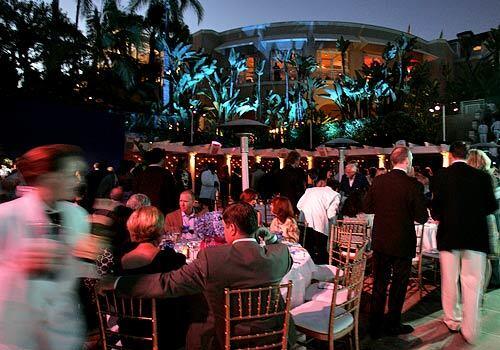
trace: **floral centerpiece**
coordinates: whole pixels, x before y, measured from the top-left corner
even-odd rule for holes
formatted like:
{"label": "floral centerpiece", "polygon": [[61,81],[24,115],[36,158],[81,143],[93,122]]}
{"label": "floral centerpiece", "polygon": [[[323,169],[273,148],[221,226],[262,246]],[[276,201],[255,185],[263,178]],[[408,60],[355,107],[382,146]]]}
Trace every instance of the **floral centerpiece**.
{"label": "floral centerpiece", "polygon": [[222,218],[222,213],[216,211],[214,212],[209,212],[201,216],[196,219],[195,224],[194,231],[202,241],[200,248],[202,249],[207,246],[209,246],[225,244],[224,229]]}

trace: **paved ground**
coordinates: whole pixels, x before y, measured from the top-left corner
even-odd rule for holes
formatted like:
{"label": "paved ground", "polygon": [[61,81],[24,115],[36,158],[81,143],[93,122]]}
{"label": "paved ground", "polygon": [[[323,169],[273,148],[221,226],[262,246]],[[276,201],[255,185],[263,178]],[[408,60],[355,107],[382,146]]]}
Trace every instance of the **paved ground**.
{"label": "paved ground", "polygon": [[[500,349],[500,289],[490,290],[485,294],[484,302],[481,312],[481,333],[475,346],[465,343],[459,333],[450,333],[447,328],[441,321],[443,315],[440,300],[440,289],[429,286],[430,291],[420,300],[418,292],[414,289],[409,290],[404,308],[403,322],[411,324],[415,328],[415,332],[409,335],[397,337],[386,337],[373,342],[368,336],[366,327],[368,314],[362,311],[361,328],[361,350],[384,350],[407,349],[424,350],[445,349],[452,350],[467,349],[496,350]],[[342,343],[338,345],[340,349],[345,348]]]}

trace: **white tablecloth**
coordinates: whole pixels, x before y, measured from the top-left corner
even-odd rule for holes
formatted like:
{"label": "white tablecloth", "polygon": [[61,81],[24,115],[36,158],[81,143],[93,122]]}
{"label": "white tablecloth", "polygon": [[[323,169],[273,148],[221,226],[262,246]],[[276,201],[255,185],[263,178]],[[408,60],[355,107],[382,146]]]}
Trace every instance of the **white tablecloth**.
{"label": "white tablecloth", "polygon": [[[437,224],[433,223],[426,223],[424,226],[423,236],[422,251],[427,252],[437,252],[437,243],[436,239],[437,229]],[[415,226],[416,231],[421,229],[421,225],[415,225]]]}
{"label": "white tablecloth", "polygon": [[283,242],[289,246],[290,253],[294,262],[292,268],[287,275],[286,274],[281,282],[287,283],[290,279],[293,283],[291,302],[291,308],[301,305],[305,302],[305,295],[307,287],[310,285],[313,273],[317,268],[308,252],[303,247],[298,244]]}

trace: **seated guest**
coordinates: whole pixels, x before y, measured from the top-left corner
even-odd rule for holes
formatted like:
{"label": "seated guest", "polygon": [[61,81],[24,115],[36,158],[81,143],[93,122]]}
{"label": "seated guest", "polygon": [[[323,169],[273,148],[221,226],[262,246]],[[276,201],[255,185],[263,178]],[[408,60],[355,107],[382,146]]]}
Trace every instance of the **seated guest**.
{"label": "seated guest", "polygon": [[144,194],[139,193],[135,194],[134,194],[127,200],[126,205],[127,207],[133,209],[131,210],[135,210],[145,206],[150,206],[151,202],[148,196]]}
{"label": "seated guest", "polygon": [[[255,207],[257,203],[258,197],[258,193],[254,190],[250,188],[248,188],[241,193],[240,197],[240,201],[250,204],[253,207]],[[259,226],[263,225],[262,224],[262,216],[260,212],[256,210],[257,216],[257,221]]]}
{"label": "seated guest", "polygon": [[296,221],[291,203],[286,197],[279,197],[279,196],[272,199],[271,206],[271,211],[276,217],[272,220],[270,228],[270,232],[280,232],[285,240],[295,243],[299,242],[299,231],[298,226]]}
{"label": "seated guest", "polygon": [[207,212],[207,210],[203,208],[200,212],[196,212],[194,205],[195,199],[193,192],[189,190],[181,192],[179,199],[179,209],[176,210],[166,215],[165,220],[165,224],[164,228],[166,233],[179,233],[186,234],[194,232],[195,224],[196,219]]}
{"label": "seated guest", "polygon": [[[186,259],[184,255],[177,253],[171,248],[167,247],[163,250],[158,249],[158,243],[164,224],[163,214],[156,208],[151,206],[146,206],[134,211],[127,222],[127,227],[130,233],[131,249],[118,257],[118,275],[126,275],[149,274],[175,270],[186,264]],[[158,316],[160,349],[174,349],[183,345],[187,326],[186,316],[182,316],[185,312],[184,301],[176,300],[158,301]],[[145,336],[152,331],[141,321],[133,321],[124,319],[119,321],[119,325],[124,333]],[[126,344],[130,348],[143,349],[145,344],[135,344]],[[132,342],[124,339],[125,343]]]}
{"label": "seated guest", "polygon": [[[130,276],[115,278],[105,278],[100,284],[100,290],[115,290],[122,295],[147,298],[169,298],[203,292],[209,305],[208,314],[206,320],[195,327],[189,327],[186,349],[224,349],[224,312],[224,288],[251,288],[277,284],[281,282],[292,266],[292,260],[287,247],[279,243],[271,244],[261,247],[256,240],[254,235],[258,228],[255,210],[249,205],[245,203],[236,203],[227,207],[223,214],[224,234],[228,244],[200,251],[198,258],[189,264],[176,271],[154,275]],[[279,327],[282,320],[272,318],[258,324],[251,321],[248,326],[267,330]],[[289,330],[289,337],[294,334],[294,327],[291,323]],[[272,237],[268,234],[267,237],[269,242]]]}

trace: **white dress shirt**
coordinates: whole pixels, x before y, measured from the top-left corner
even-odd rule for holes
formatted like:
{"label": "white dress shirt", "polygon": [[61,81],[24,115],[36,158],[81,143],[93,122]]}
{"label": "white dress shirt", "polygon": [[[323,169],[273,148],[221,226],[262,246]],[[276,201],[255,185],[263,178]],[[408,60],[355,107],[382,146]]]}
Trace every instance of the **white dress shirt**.
{"label": "white dress shirt", "polygon": [[315,187],[307,189],[304,194],[299,200],[297,207],[303,214],[309,227],[328,236],[329,234],[330,220],[336,217],[341,197],[339,193],[327,186],[325,187]]}

